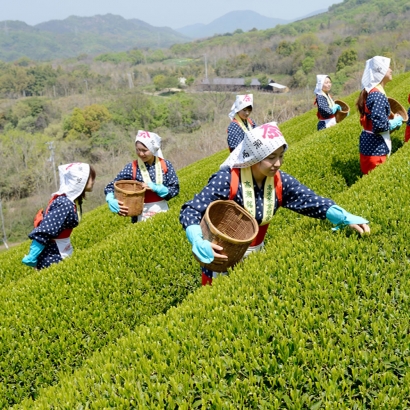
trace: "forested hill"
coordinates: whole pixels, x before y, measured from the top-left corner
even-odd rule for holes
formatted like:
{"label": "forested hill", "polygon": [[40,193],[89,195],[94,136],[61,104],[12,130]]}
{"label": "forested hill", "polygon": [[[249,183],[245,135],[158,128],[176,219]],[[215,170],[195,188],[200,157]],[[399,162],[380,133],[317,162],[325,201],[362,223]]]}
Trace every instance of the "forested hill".
{"label": "forested hill", "polygon": [[207,55],[209,61],[213,62],[214,74],[219,77],[249,77],[256,76],[258,72],[273,73],[276,79],[291,87],[313,87],[316,73],[338,74],[332,78],[336,90],[354,91],[359,83],[364,61],[375,55],[386,55],[393,59],[393,69],[397,71],[406,71],[410,69],[410,33],[408,26],[410,15],[410,2],[406,0],[391,1],[387,0],[345,0],[330,7],[328,12],[262,31],[252,30],[248,32],[219,35],[205,40],[173,45],[170,49],[175,57],[188,57],[193,58]]}
{"label": "forested hill", "polygon": [[22,57],[28,57],[34,60],[49,60],[77,56],[84,53],[94,55],[112,51],[124,51],[134,48],[166,48],[173,44],[188,41],[187,37],[167,27],[155,27],[137,19],[125,19],[120,16],[108,14],[89,17],[82,17],[72,16],[64,20],[53,20],[33,26],[17,21],[0,21],[0,60],[7,61],[12,61]]}

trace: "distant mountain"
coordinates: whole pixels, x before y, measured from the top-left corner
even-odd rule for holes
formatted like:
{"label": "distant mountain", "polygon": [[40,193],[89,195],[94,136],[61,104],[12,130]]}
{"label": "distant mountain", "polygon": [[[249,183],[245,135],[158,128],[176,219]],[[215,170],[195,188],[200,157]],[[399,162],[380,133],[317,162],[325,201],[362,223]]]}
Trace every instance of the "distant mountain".
{"label": "distant mountain", "polygon": [[71,16],[64,20],[54,20],[31,26],[19,21],[0,21],[0,60],[7,61],[12,61],[24,56],[34,60],[51,60],[59,58],[75,57],[81,54],[97,55],[102,53],[124,51],[134,48],[149,48],[168,47],[173,44],[189,41],[186,36],[167,27],[155,27],[137,19],[131,19],[127,20],[120,16],[109,14],[90,17],[83,17]]}
{"label": "distant mountain", "polygon": [[191,25],[176,29],[176,31],[186,36],[193,38],[201,38],[210,37],[216,34],[224,34],[229,32],[233,32],[238,29],[242,29],[244,31],[248,31],[255,27],[259,30],[272,28],[279,24],[288,24],[290,21],[282,19],[266,17],[260,14],[250,10],[242,10],[240,11],[233,11],[222,16],[208,24],[199,24]]}
{"label": "distant mountain", "polygon": [[306,15],[293,20],[292,21],[292,22],[302,20],[306,18],[307,18],[318,15],[319,14],[325,13],[329,10],[327,9],[321,9],[310,13]]}
{"label": "distant mountain", "polygon": [[201,24],[199,23],[176,29],[176,31],[184,35],[193,39],[204,38],[213,36],[215,34],[223,34],[233,32],[238,29],[242,29],[244,31],[248,31],[254,28],[261,30],[272,28],[279,24],[287,24],[295,21],[304,19],[322,13],[327,12],[327,9],[321,9],[308,14],[293,20],[287,20],[276,18],[270,18],[253,11],[248,10],[234,11],[226,14],[208,24]]}

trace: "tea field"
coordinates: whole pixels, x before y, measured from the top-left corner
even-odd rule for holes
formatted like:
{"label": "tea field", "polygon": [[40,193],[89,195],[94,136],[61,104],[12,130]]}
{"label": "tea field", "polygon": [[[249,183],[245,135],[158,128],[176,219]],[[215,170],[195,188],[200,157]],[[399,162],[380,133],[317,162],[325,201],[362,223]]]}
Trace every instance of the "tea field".
{"label": "tea field", "polygon": [[[190,165],[179,172],[181,194],[170,202],[170,211],[135,225],[113,214],[104,206],[84,215],[83,222],[73,232],[74,256],[64,262],[39,272],[22,265],[20,261],[29,248],[29,241],[0,254],[0,407],[19,409],[102,409],[106,408],[193,409],[410,409],[410,205],[410,146],[403,143],[404,127],[392,134],[393,153],[387,162],[366,176],[360,176],[358,142],[361,129],[353,95],[341,98],[351,106],[351,114],[341,124],[317,133],[315,110],[279,125],[289,145],[282,168],[321,195],[331,197],[342,207],[369,220],[372,231],[370,236],[361,237],[348,229],[333,232],[330,222],[310,219],[280,208],[269,228],[265,251],[251,256],[231,270],[228,276],[216,279],[213,286],[201,287],[199,269],[178,220],[181,205],[199,191],[227,156],[227,150]],[[410,72],[388,83],[387,93],[405,106],[410,88]]]}

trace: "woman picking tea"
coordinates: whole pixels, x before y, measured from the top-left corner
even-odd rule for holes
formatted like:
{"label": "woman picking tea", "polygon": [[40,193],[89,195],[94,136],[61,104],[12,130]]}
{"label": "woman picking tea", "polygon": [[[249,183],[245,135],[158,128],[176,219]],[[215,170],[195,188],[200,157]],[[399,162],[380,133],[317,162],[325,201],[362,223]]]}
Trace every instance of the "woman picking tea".
{"label": "woman picking tea", "polygon": [[390,154],[392,146],[391,144],[390,131],[400,128],[403,120],[397,113],[393,119],[389,119],[391,109],[384,88],[387,83],[392,80],[392,71],[390,67],[390,59],[382,56],[376,56],[367,60],[362,79],[362,90],[356,104],[360,114],[360,122],[363,128],[360,137],[359,149],[360,153],[360,165],[362,173],[366,174],[385,161]]}
{"label": "woman picking tea", "polygon": [[[231,199],[255,217],[259,227],[259,232],[255,239],[248,249],[248,253],[261,249],[268,226],[278,208],[282,206],[303,215],[319,219],[327,219],[338,227],[348,225],[361,234],[370,232],[367,220],[349,213],[337,205],[330,199],[321,197],[288,174],[279,170],[282,164],[284,154],[288,146],[276,123],[272,122],[260,126],[245,134],[244,139],[230,155],[217,172],[211,176],[206,187],[191,200],[183,205],[180,214],[180,221],[192,246],[192,251],[202,263],[208,264],[214,261],[224,261],[228,257],[220,253],[223,249],[219,246],[203,239],[200,223],[208,206],[214,201]],[[212,284],[212,279],[218,274],[202,267],[202,284]]]}
{"label": "woman picking tea", "polygon": [[170,161],[164,159],[161,148],[161,139],[156,133],[139,130],[135,140],[135,146],[138,160],[128,163],[118,174],[115,179],[108,184],[105,189],[106,200],[111,211],[121,216],[128,216],[128,208],[122,201],[118,201],[114,195],[114,182],[121,180],[135,180],[143,183],[143,186],[146,187],[143,211],[141,215],[131,218],[132,223],[145,220],[160,212],[165,212],[169,209],[167,201],[179,194],[179,182],[175,171]]}
{"label": "woman picking tea", "polygon": [[232,152],[236,147],[243,139],[246,132],[256,127],[256,123],[250,118],[253,108],[253,94],[248,94],[246,95],[237,95],[234,103],[229,114],[231,121],[227,129],[227,141],[230,152]]}
{"label": "woman picking tea", "polygon": [[335,115],[337,111],[341,110],[341,106],[335,103],[329,93],[332,85],[331,78],[326,75],[317,75],[317,81],[314,93],[316,95],[315,104],[318,108],[317,116],[319,120],[317,127],[317,131],[323,130],[332,126],[336,125],[336,117]]}
{"label": "woman picking tea", "polygon": [[86,192],[92,191],[96,175],[94,168],[88,164],[84,163],[72,163],[59,166],[60,187],[58,191],[53,194],[45,211],[40,210],[37,214],[35,222],[35,228],[28,236],[32,241],[29,253],[22,260],[23,264],[40,269],[48,267],[52,264],[57,263],[61,261],[72,254],[73,250],[71,245],[70,238],[73,228],[77,227],[81,219],[82,209],[82,204]]}

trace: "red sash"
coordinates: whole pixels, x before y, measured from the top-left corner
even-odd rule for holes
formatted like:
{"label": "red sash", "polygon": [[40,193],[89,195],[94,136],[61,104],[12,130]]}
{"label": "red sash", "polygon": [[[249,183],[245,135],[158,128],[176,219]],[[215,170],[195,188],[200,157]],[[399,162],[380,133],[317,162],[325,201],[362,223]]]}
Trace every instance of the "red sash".
{"label": "red sash", "polygon": [[[145,192],[144,203],[150,203],[162,201],[163,199],[153,191],[149,189],[148,188]],[[138,163],[135,159],[132,163],[132,174],[133,172],[132,179],[135,180],[136,178]],[[166,174],[168,169],[166,163],[164,159],[158,157],[162,168],[163,173]]]}
{"label": "red sash", "polygon": [[[229,199],[233,200],[236,196],[239,184],[240,168],[232,168],[231,173],[231,177],[230,192]],[[279,172],[276,172],[274,176],[275,193],[278,200],[278,205],[281,206],[282,204],[282,182],[281,177]],[[262,243],[265,237],[269,224],[264,224],[266,225],[259,226],[259,231],[257,235],[253,241],[249,246],[256,246]]]}

